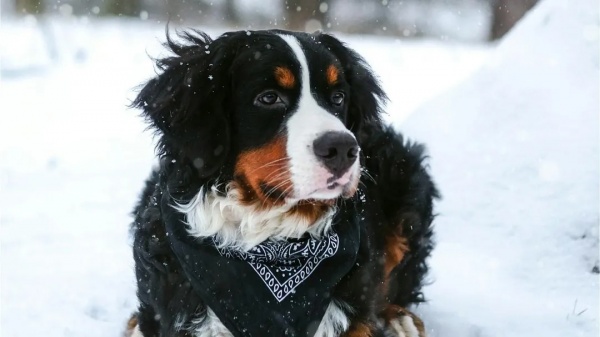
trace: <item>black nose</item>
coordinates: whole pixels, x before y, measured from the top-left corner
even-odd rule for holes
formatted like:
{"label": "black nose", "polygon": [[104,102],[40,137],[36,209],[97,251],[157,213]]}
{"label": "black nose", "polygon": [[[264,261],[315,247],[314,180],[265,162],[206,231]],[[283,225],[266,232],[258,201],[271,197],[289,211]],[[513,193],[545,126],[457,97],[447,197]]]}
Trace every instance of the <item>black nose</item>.
{"label": "black nose", "polygon": [[313,143],[313,150],[318,159],[325,165],[327,169],[337,177],[342,176],[352,165],[355,161],[358,155],[358,145],[354,137],[347,133],[343,132],[328,132],[317,138]]}

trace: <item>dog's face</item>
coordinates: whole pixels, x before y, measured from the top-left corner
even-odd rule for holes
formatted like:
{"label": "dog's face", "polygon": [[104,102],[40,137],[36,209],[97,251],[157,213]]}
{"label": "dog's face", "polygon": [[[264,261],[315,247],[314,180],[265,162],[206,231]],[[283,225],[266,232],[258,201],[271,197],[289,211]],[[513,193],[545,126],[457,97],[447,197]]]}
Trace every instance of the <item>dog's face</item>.
{"label": "dog's face", "polygon": [[158,61],[164,72],[147,84],[135,102],[143,108],[150,120],[162,133],[161,144],[163,151],[185,162],[191,163],[202,177],[228,177],[246,202],[259,201],[263,204],[295,203],[305,200],[329,201],[354,195],[360,178],[360,158],[361,127],[379,122],[379,101],[384,99],[383,93],[361,58],[330,35],[267,31],[247,32],[226,33],[213,42],[206,35],[186,35],[187,44],[168,43],[177,56]]}
{"label": "dog's face", "polygon": [[257,196],[262,199],[293,201],[309,199],[328,200],[344,195],[352,195],[358,183],[360,173],[358,156],[359,146],[347,123],[349,86],[340,63],[325,46],[314,43],[303,45],[302,40],[290,35],[269,35],[264,40],[241,52],[236,65],[232,70],[234,85],[231,98],[235,101],[233,111],[233,146],[238,152],[235,168],[235,180],[252,191]]}

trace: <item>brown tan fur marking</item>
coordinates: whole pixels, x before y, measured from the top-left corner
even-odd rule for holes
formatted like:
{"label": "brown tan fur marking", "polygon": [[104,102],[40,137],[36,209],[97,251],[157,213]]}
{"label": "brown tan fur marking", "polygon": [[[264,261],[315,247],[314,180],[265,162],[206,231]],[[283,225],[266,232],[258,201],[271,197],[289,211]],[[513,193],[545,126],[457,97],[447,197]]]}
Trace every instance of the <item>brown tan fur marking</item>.
{"label": "brown tan fur marking", "polygon": [[132,336],[134,330],[138,324],[137,316],[138,315],[134,314],[129,318],[128,322],[127,320],[126,330],[123,335],[124,337],[128,337]]}
{"label": "brown tan fur marking", "polygon": [[326,72],[326,76],[327,82],[329,85],[333,85],[337,83],[339,74],[338,68],[332,64],[327,68]]}
{"label": "brown tan fur marking", "polygon": [[321,200],[317,201],[313,200],[303,200],[298,203],[295,207],[288,211],[288,214],[293,215],[304,217],[309,223],[314,223],[320,218],[333,206],[334,202],[333,200]]}
{"label": "brown tan fur marking", "polygon": [[273,141],[259,148],[254,149],[241,153],[238,157],[235,170],[236,177],[239,177],[238,185],[243,188],[243,202],[255,202],[257,197],[261,199],[264,205],[268,206],[282,202],[283,200],[274,200],[264,193],[261,184],[266,184],[271,188],[276,188],[277,191],[290,191],[291,187],[290,174],[288,167],[288,160],[286,148],[286,137],[280,136]]}
{"label": "brown tan fur marking", "polygon": [[282,87],[286,89],[290,89],[294,87],[295,83],[295,78],[292,72],[289,68],[283,67],[276,67],[275,70],[275,78],[278,84]]}
{"label": "brown tan fur marking", "polygon": [[408,244],[408,240],[404,237],[400,235],[396,234],[391,234],[386,237],[384,257],[385,257],[384,268],[385,277],[388,278],[393,269],[402,261],[405,255],[409,250]]}
{"label": "brown tan fur marking", "polygon": [[[405,237],[395,232],[390,232],[385,238],[385,249],[383,255],[384,278],[381,287],[381,292],[387,296],[390,278],[391,274],[395,267],[399,265],[409,250],[408,241]],[[398,228],[402,228],[402,221]]]}

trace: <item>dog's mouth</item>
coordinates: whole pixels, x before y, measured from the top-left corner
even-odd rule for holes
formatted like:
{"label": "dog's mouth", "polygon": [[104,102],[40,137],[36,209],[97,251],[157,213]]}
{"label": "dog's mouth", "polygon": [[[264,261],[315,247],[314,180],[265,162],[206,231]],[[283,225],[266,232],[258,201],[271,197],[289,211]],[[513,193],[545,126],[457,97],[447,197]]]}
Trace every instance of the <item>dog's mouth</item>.
{"label": "dog's mouth", "polygon": [[335,176],[333,176],[327,179],[327,188],[328,190],[332,190],[341,185],[341,184]]}
{"label": "dog's mouth", "polygon": [[258,180],[254,186],[247,184],[247,188],[254,190],[254,196],[259,198],[266,204],[280,205],[285,204],[293,204],[307,200],[314,200],[329,201],[341,198],[349,198],[353,196],[358,187],[360,175],[360,170],[356,166],[340,174],[334,174],[322,170],[318,170],[307,174],[301,179],[294,179],[294,177],[289,177],[274,179],[269,179],[268,173],[263,179]]}
{"label": "dog's mouth", "polygon": [[336,179],[332,177],[328,181],[326,186],[314,189],[306,195],[300,196],[294,195],[293,191],[289,189],[278,188],[277,185],[273,185],[263,182],[259,185],[260,191],[264,198],[276,202],[296,203],[305,200],[331,200],[339,197],[348,198],[353,196],[356,190],[356,185],[352,179],[343,179],[345,180]]}
{"label": "dog's mouth", "polygon": [[332,176],[326,180],[325,184],[311,188],[308,193],[301,195],[295,195],[291,192],[286,195],[286,201],[291,202],[296,202],[302,200],[332,200],[340,197],[345,198],[351,198],[357,190],[358,180],[352,173],[343,177],[338,177]]}
{"label": "dog's mouth", "polygon": [[339,186],[343,186],[344,187],[348,185],[352,182],[353,175],[351,174],[347,174],[349,175],[344,175],[340,177],[336,176],[332,176],[328,178],[326,182],[327,184],[327,189],[331,190],[334,189]]}

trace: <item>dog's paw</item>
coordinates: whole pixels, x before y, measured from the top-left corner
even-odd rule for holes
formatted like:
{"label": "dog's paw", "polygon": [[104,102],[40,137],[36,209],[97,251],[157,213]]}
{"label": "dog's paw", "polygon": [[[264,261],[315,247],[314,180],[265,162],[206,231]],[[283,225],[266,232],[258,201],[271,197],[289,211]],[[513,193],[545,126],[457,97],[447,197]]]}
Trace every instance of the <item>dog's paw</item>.
{"label": "dog's paw", "polygon": [[385,337],[426,337],[426,335],[423,322],[415,315],[407,310],[397,306],[390,305],[382,314],[382,317],[384,321],[385,331]]}
{"label": "dog's paw", "polygon": [[389,337],[426,337],[423,331],[419,331],[411,316],[403,316],[389,321],[385,331],[385,335]]}

